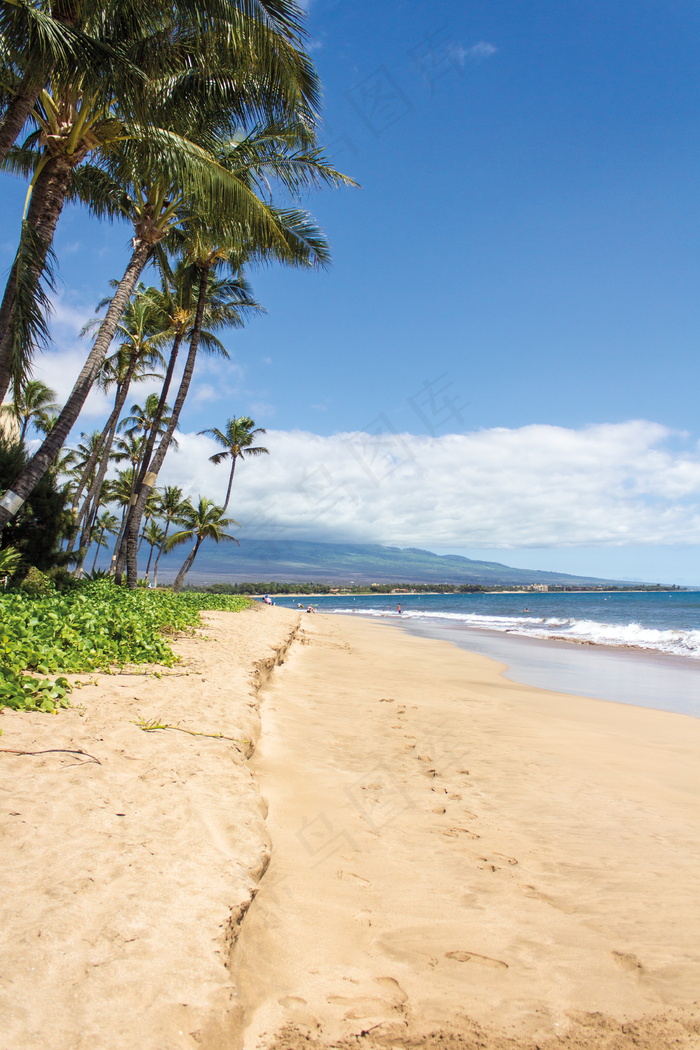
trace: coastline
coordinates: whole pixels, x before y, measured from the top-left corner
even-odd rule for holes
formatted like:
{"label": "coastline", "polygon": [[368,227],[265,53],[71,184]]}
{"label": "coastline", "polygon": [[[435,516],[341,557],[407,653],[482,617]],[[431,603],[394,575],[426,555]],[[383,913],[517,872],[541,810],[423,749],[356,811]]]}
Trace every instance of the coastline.
{"label": "coastline", "polygon": [[505,666],[504,675],[514,681],[537,688],[610,702],[645,707],[700,718],[700,665],[695,657],[665,653],[631,645],[613,645],[561,637],[537,638],[474,627],[464,627],[388,617],[384,621],[415,637],[446,640],[468,652],[478,653]]}
{"label": "coastline", "polygon": [[[543,691],[508,680],[501,664],[443,641],[416,638],[389,624],[346,616],[308,616],[258,605],[242,613],[205,613],[205,629],[175,643],[184,663],[163,675],[98,676],[60,716],[4,713],[2,746],[9,749],[82,748],[102,764],[66,754],[1,756],[3,867],[1,1050],[117,1050],[132,1044],[142,1050],[295,1050],[347,1046],[499,1050],[689,1050],[696,1047],[700,1016],[692,1006],[700,981],[700,911],[694,886],[700,851],[696,817],[700,724],[695,718]],[[137,720],[165,722],[212,737],[165,730],[143,733]]]}

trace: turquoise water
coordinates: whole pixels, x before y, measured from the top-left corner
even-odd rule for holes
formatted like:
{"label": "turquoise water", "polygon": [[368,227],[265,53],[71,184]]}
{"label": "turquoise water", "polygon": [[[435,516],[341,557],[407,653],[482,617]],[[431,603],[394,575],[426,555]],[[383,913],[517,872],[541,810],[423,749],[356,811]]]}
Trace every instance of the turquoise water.
{"label": "turquoise water", "polygon": [[[567,693],[700,716],[700,592],[677,592],[476,594],[456,595],[331,596],[309,599],[275,597],[276,604],[290,608],[311,601],[319,612],[350,614],[400,625],[410,633],[449,641],[467,650],[481,653],[507,665],[506,675],[516,681]],[[400,601],[402,614],[396,613]]]}

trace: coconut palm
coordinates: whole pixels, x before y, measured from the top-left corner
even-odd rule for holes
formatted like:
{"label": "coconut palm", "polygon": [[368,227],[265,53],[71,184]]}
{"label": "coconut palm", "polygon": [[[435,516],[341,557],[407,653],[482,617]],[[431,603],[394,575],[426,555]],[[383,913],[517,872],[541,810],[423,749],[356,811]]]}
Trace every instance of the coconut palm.
{"label": "coconut palm", "polygon": [[[134,225],[133,251],[123,277],[111,301],[92,348],[53,430],[0,501],[0,530],[11,519],[52,461],[72,428],[94,383],[123,312],[143,269],[151,257],[157,244],[174,228],[183,224],[188,201],[198,204],[197,221],[202,229],[209,228],[214,236],[217,228],[233,230],[239,242],[244,229],[251,240],[250,254],[275,257],[297,264],[313,265],[309,260],[327,256],[327,244],[306,214],[272,208],[248,188],[242,172],[229,172],[209,153],[193,147],[188,152],[180,139],[167,157],[166,143],[154,136],[138,155],[130,186],[131,192],[122,202]],[[209,274],[218,258],[220,249],[210,249],[202,266],[195,263],[201,275],[198,282],[198,303],[184,382],[173,410],[174,422],[164,437],[169,445],[190,383],[203,323]],[[167,181],[153,172],[147,153],[157,149],[158,172],[169,168],[173,175]],[[137,149],[123,152],[122,160],[125,164]],[[138,511],[138,527],[143,511],[143,504]],[[137,527],[132,540],[137,543]],[[146,175],[150,168],[152,182]]]}
{"label": "coconut palm", "polygon": [[[7,56],[7,83],[0,74],[0,95],[11,109],[13,92],[28,101],[35,130],[22,147],[5,160],[12,170],[32,177],[20,244],[0,309],[0,402],[12,377],[16,386],[26,379],[35,345],[47,339],[45,316],[49,301],[41,288],[58,219],[67,198],[85,199],[86,157],[99,161],[119,144],[160,140],[160,150],[172,148],[179,127],[194,135],[201,129],[223,133],[265,115],[304,117],[311,123],[318,110],[318,82],[313,67],[301,48],[301,13],[294,3],[271,0],[177,0],[172,4],[118,0],[106,7],[95,0],[63,0],[60,5],[38,2],[37,8],[61,8],[67,24],[77,28],[101,52],[97,56],[84,46],[79,61],[56,61],[60,48],[32,50],[16,29],[3,24],[14,9],[34,6],[21,0],[1,0],[0,5],[0,59]],[[88,204],[96,188],[94,171],[87,179]],[[25,72],[31,82],[21,89]],[[118,54],[118,62],[104,61]],[[39,56],[27,65],[30,54]]]}
{"label": "coconut palm", "polygon": [[[96,511],[95,498],[105,478],[119,419],[132,383],[159,377],[150,369],[164,362],[157,347],[164,334],[160,331],[164,322],[152,295],[157,289],[148,289],[140,284],[128,305],[117,331],[122,340],[115,352],[105,360],[96,381],[97,385],[106,392],[113,386],[115,390],[114,405],[102,432],[101,438],[94,446],[81,474],[73,496],[73,512],[79,527],[85,522],[85,535],[80,542],[87,540]],[[84,327],[83,334],[100,324],[95,320]],[[86,485],[89,489],[79,512],[78,508]],[[98,310],[106,305],[104,301],[98,305]]]}
{"label": "coconut palm", "polygon": [[[190,339],[188,356],[173,409],[172,422],[152,459],[144,461],[136,503],[130,511],[126,534],[126,556],[129,586],[136,586],[138,531],[148,488],[147,477],[154,484],[166,454],[192,379],[212,274],[225,267],[235,275],[245,262],[278,260],[293,266],[318,267],[329,263],[329,249],[325,237],[307,212],[294,208],[277,208],[270,204],[267,215],[277,224],[275,230],[259,225],[255,231],[248,227],[243,233],[235,212],[214,227],[202,224],[201,215],[192,215],[180,228],[180,253],[194,268],[197,291],[197,309]],[[269,194],[270,181],[274,180],[288,192],[299,194],[304,187],[321,184],[336,186],[355,183],[334,169],[311,142],[311,136],[303,126],[296,124],[283,129],[275,125],[257,129],[243,140],[231,141],[217,150],[217,157],[222,166],[236,175],[251,193]]]}
{"label": "coconut palm", "polygon": [[17,420],[20,426],[20,440],[24,442],[30,424],[42,423],[49,414],[60,407],[55,401],[56,393],[40,380],[30,380],[22,389],[17,391],[14,401],[9,410]]}
{"label": "coconut palm", "polygon": [[[243,316],[246,311],[259,309],[244,278],[234,275],[222,282],[209,272],[209,267],[203,271],[194,264],[179,270],[182,281],[196,284],[196,307],[189,329],[189,350],[168,425],[155,449],[156,428],[152,429],[135,490],[138,494],[137,502],[130,508],[124,546],[117,565],[117,579],[129,561],[129,581],[136,580],[136,545],[143,509],[168,451],[175,441],[174,434],[192,379],[196,357],[200,347],[228,358],[228,354],[218,340],[209,334],[207,340],[202,340],[205,318],[237,328],[243,324]],[[165,410],[163,396],[173,372],[171,360],[159,403],[157,415]],[[209,310],[209,294],[215,298],[215,309]]]}
{"label": "coconut palm", "polygon": [[[161,78],[151,96],[151,120],[147,134],[119,133],[100,154],[99,194],[93,184],[88,200],[95,214],[114,214],[119,209],[133,221],[135,232],[132,255],[84,366],[55,427],[0,501],[0,529],[15,514],[67,437],[97,376],[121,314],[143,269],[161,241],[187,221],[209,230],[216,252],[203,266],[192,260],[206,277],[198,282],[198,310],[189,349],[196,354],[202,326],[207,279],[222,243],[231,249],[231,231],[235,231],[236,251],[252,258],[278,258],[294,263],[303,252],[319,261],[318,243],[322,239],[306,214],[269,205],[269,179],[277,181],[285,191],[320,181],[336,184],[349,181],[329,167],[315,147],[310,120],[299,120],[302,113],[311,118],[318,102],[312,68],[299,47],[298,24],[279,12],[300,13],[293,3],[270,0],[270,5],[240,1],[248,16],[264,9],[265,35],[279,34],[283,47],[269,41],[264,53],[276,56],[260,81],[276,100],[272,107],[278,114],[265,127],[266,142],[257,157],[254,143],[260,132],[241,134],[243,111],[269,114],[263,92],[253,89],[248,106],[245,85],[257,83],[248,59],[251,18],[238,18],[224,57],[237,72],[231,77],[219,66],[216,92],[195,59],[184,78]],[[129,535],[135,551],[143,508],[142,491]],[[180,90],[194,70],[200,93]],[[229,107],[221,107],[220,90],[228,91]],[[183,390],[186,397],[194,362],[193,356]],[[282,116],[289,124],[275,136],[273,127],[281,127]],[[227,4],[226,10],[233,11],[237,5]]]}
{"label": "coconut palm", "polygon": [[268,449],[261,446],[255,447],[253,444],[258,434],[266,435],[266,430],[262,428],[255,428],[254,420],[249,417],[236,417],[227,420],[225,432],[217,428],[205,429],[199,433],[211,436],[225,451],[211,455],[210,461],[218,465],[227,458],[231,458],[231,465],[225,501],[223,507],[223,511],[227,509],[229,503],[234,475],[237,461],[248,456],[256,456],[269,453]]}
{"label": "coconut palm", "polygon": [[155,521],[150,520],[146,525],[142,531],[142,539],[149,545],[150,549],[145,576],[148,581],[151,564],[155,548],[161,546],[164,540],[164,530]]}
{"label": "coconut palm", "polygon": [[170,527],[173,523],[180,523],[183,514],[190,505],[183,497],[182,489],[176,486],[166,486],[159,495],[155,514],[164,524],[163,537],[160,544],[153,571],[153,585],[156,586],[159,561],[163,553],[164,546],[167,540]]}
{"label": "coconut palm", "polygon": [[[116,60],[117,64],[123,63],[121,49],[84,31],[78,23],[87,5],[72,3],[22,3],[15,0],[5,0],[0,6],[0,52],[3,62],[0,128],[0,159],[4,158],[16,140],[29,117],[41,89],[56,70],[65,72],[86,66],[96,66]],[[124,61],[124,71],[130,65]]]}
{"label": "coconut palm", "polygon": [[118,530],[119,521],[117,516],[106,510],[96,519],[93,529],[93,534],[92,538],[96,545],[96,549],[91,572],[95,571],[98,556],[101,548],[109,546],[104,534],[110,534],[114,535]]}
{"label": "coconut palm", "polygon": [[[196,309],[196,291],[194,284],[197,274],[196,269],[180,260],[173,271],[165,261],[163,266],[164,272],[163,288],[159,299],[160,309],[167,318],[172,342],[168,363],[152,424],[149,430],[141,474],[145,475],[152,456],[156,440],[163,432],[161,425],[164,416],[168,410],[166,402],[174,374],[180,348],[184,339],[191,335]],[[212,278],[208,290],[204,324],[199,339],[202,349],[209,354],[216,354],[227,359],[229,355],[220,340],[215,336],[214,331],[227,326],[236,326],[240,324],[240,307],[243,303],[252,309],[261,309],[250,296],[242,282],[234,280]]]}
{"label": "coconut palm", "polygon": [[143,406],[136,404],[132,405],[127,416],[120,421],[118,429],[126,434],[128,439],[135,439],[137,435],[144,439],[144,453],[151,434],[155,438],[164,433],[170,423],[169,408],[166,403],[163,407],[163,412],[159,414],[160,399],[158,394],[148,394]]}
{"label": "coconut palm", "polygon": [[169,537],[165,544],[166,553],[178,546],[194,539],[194,545],[178,573],[173,584],[173,591],[179,591],[196,558],[198,552],[205,539],[210,539],[217,543],[224,541],[238,542],[237,538],[223,531],[232,525],[238,525],[239,523],[223,516],[223,508],[204,497],[200,497],[197,507],[190,505],[183,513],[185,528]]}

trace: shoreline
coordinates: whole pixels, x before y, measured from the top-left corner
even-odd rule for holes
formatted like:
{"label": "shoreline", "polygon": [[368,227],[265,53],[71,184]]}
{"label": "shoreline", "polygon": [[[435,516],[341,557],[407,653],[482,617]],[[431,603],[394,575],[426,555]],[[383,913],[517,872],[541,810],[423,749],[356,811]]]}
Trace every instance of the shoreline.
{"label": "shoreline", "polygon": [[[458,621],[443,621],[427,611],[420,617],[402,615],[390,610],[382,610],[382,615],[355,609],[332,611],[325,608],[318,608],[314,611],[325,615],[357,617],[367,622],[390,623],[410,632],[413,624],[416,635],[432,637],[427,630],[462,632],[466,634],[497,639],[514,639],[525,644],[574,650],[581,649],[611,653],[628,654],[634,653],[648,659],[673,666],[677,661],[690,668],[700,670],[700,654],[694,656],[687,653],[677,653],[629,643],[618,644],[575,638],[565,635],[550,635],[540,636],[528,634],[514,629],[500,630]],[[421,633],[420,626],[425,626],[426,634]],[[281,604],[278,608],[291,608]]]}
{"label": "shoreline", "polygon": [[411,635],[424,638],[443,638],[467,652],[478,653],[505,665],[504,676],[524,685],[602,701],[646,708],[700,718],[700,663],[697,658],[633,646],[619,646],[560,638],[538,638],[511,632],[499,632],[481,628],[399,620],[394,616],[378,622],[388,622]]}

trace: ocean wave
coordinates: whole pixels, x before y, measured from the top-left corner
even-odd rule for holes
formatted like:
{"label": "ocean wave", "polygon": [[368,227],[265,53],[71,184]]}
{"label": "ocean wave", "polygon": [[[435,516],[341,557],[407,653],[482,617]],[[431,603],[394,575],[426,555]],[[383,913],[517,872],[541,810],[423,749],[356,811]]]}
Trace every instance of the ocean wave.
{"label": "ocean wave", "polygon": [[[636,622],[617,624],[586,619],[525,616],[490,616],[481,614],[404,610],[400,619],[428,622],[443,621],[468,627],[546,640],[562,640],[579,643],[641,649],[675,655],[689,656],[700,659],[700,630],[680,629],[657,629],[644,626]],[[350,613],[377,618],[398,617],[395,610],[352,607],[332,609],[336,613]]]}

